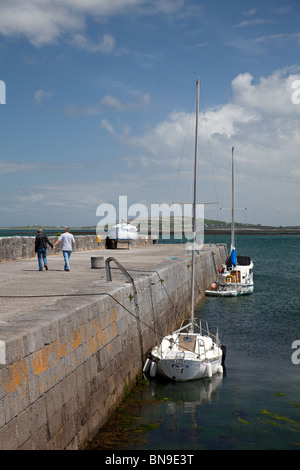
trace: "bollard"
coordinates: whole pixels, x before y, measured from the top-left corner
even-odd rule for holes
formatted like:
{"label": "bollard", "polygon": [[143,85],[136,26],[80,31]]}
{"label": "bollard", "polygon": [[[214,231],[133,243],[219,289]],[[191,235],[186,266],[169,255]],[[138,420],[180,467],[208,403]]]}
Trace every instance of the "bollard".
{"label": "bollard", "polygon": [[93,269],[97,269],[104,268],[105,264],[104,262],[104,258],[103,256],[100,256],[96,257],[91,257],[91,268]]}

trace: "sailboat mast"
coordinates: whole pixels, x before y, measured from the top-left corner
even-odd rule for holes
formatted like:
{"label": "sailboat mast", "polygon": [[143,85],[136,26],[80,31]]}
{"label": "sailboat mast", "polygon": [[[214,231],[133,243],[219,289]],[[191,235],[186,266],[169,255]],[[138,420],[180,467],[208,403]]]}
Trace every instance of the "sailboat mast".
{"label": "sailboat mast", "polygon": [[232,146],[232,214],[231,233],[231,252],[234,247],[234,146]]}
{"label": "sailboat mast", "polygon": [[196,246],[197,224],[197,178],[198,156],[198,126],[199,104],[199,90],[200,82],[201,81],[197,80],[196,87],[197,87],[196,106],[196,116],[195,139],[195,147],[194,170],[194,187],[193,210],[193,238],[192,261],[192,269],[191,292],[191,316],[192,322],[194,319],[194,313],[195,303],[194,298],[195,276],[195,252]]}

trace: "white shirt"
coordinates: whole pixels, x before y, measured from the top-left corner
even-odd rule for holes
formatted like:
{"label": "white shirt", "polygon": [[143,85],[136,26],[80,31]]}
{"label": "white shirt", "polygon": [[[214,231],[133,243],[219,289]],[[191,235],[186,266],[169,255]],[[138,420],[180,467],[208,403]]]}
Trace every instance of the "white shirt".
{"label": "white shirt", "polygon": [[72,243],[76,243],[75,242],[74,236],[71,233],[67,232],[64,233],[59,236],[59,241],[62,241],[62,251],[72,251]]}

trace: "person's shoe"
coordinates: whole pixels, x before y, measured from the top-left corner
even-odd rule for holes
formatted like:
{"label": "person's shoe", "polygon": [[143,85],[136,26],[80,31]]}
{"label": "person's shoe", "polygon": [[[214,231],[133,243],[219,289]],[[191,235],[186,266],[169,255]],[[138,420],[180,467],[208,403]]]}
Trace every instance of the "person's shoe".
{"label": "person's shoe", "polygon": [[45,264],[45,269],[48,270],[48,266],[46,265]]}
{"label": "person's shoe", "polygon": [[63,269],[66,271],[70,271],[70,269],[65,269],[67,268]]}

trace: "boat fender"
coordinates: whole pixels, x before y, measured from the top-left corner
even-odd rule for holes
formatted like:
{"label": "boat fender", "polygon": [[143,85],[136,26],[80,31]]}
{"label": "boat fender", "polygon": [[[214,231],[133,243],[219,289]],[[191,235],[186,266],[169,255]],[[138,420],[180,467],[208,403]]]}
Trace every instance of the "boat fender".
{"label": "boat fender", "polygon": [[144,365],[143,369],[143,373],[147,374],[149,371],[151,366],[151,362],[153,362],[149,359],[151,358],[147,358],[147,359]]}
{"label": "boat fender", "polygon": [[212,376],[212,367],[210,362],[208,362],[207,365],[207,369],[206,369],[208,377],[211,378]]}
{"label": "boat fender", "polygon": [[218,368],[217,372],[220,374],[223,374],[223,367],[221,364]]}
{"label": "boat fender", "polygon": [[152,362],[151,360],[150,373],[149,375],[152,377],[155,377],[157,368],[157,364],[156,362]]}
{"label": "boat fender", "polygon": [[221,344],[222,356],[222,365],[226,364],[225,363],[226,355],[226,346],[222,345]]}

